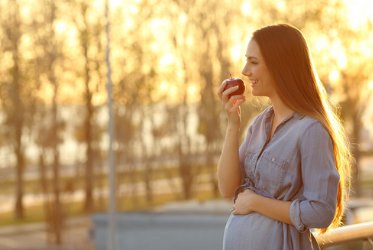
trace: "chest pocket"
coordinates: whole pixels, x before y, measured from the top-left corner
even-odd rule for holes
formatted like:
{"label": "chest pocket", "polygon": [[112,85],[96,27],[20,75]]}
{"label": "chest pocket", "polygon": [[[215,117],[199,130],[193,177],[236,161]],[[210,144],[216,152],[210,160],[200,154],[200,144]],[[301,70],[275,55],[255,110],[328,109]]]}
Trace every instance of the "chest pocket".
{"label": "chest pocket", "polygon": [[265,151],[257,163],[256,169],[255,176],[258,181],[257,184],[259,189],[269,193],[274,197],[276,197],[281,193],[284,188],[284,179],[287,171],[288,163],[277,156],[271,154]]}

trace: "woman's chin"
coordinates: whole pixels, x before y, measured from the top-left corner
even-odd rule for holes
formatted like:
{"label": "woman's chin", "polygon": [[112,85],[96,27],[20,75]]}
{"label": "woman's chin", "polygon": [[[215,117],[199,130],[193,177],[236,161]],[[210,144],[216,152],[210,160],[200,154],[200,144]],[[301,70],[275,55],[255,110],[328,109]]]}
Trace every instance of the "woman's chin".
{"label": "woman's chin", "polygon": [[253,96],[263,96],[259,93],[261,92],[259,92],[254,89],[253,88],[251,92]]}
{"label": "woman's chin", "polygon": [[255,88],[255,87],[253,88],[252,86],[251,93],[252,95],[258,97],[264,97],[264,96],[268,97],[268,93],[264,91],[261,89]]}

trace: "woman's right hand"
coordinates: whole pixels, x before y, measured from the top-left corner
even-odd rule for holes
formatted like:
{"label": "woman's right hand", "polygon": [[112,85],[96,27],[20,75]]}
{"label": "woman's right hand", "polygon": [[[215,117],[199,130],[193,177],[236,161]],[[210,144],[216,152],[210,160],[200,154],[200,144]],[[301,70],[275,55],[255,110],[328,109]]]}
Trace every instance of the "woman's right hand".
{"label": "woman's right hand", "polygon": [[245,103],[245,96],[243,95],[235,95],[230,97],[228,96],[239,88],[238,86],[231,87],[224,90],[227,83],[225,79],[220,86],[218,90],[218,95],[221,101],[222,105],[225,110],[227,114],[228,120],[228,125],[231,125],[240,127],[241,119],[241,111],[240,106],[244,101]]}

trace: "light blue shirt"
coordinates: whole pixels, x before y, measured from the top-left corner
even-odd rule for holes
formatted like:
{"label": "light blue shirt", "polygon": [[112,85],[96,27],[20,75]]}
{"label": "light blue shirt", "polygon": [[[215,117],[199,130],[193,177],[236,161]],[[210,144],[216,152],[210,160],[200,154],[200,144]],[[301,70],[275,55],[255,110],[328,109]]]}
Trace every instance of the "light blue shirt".
{"label": "light blue shirt", "polygon": [[223,250],[284,249],[315,249],[319,248],[309,228],[323,228],[328,226],[334,217],[336,207],[339,178],[335,163],[332,141],[327,131],[320,122],[310,117],[295,113],[278,126],[272,138],[270,137],[273,114],[273,108],[269,107],[257,117],[249,129],[244,141],[240,146],[239,153],[242,170],[245,176],[241,189],[250,189],[263,196],[285,201],[291,201],[290,214],[292,225],[273,220],[257,213],[251,213],[247,215],[231,215],[226,225],[223,245]]}

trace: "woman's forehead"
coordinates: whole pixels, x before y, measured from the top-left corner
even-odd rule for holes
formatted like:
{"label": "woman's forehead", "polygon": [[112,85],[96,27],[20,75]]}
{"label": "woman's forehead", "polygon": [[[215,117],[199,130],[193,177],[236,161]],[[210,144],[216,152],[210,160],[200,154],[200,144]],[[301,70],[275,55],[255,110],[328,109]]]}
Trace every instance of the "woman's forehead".
{"label": "woman's forehead", "polygon": [[260,54],[260,50],[258,45],[255,40],[251,39],[248,44],[245,56],[248,58],[253,57],[257,58],[261,56]]}

